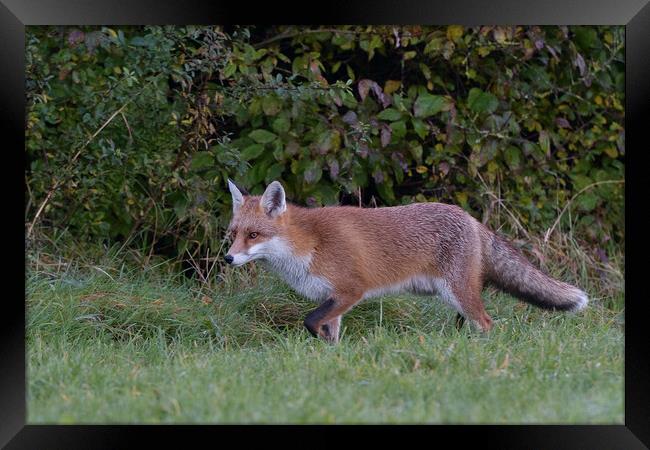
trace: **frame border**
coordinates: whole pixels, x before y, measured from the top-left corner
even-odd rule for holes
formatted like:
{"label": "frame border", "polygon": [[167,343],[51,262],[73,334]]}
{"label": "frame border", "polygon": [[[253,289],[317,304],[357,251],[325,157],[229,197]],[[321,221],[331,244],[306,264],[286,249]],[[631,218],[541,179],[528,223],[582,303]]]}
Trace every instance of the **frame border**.
{"label": "frame border", "polygon": [[[403,1],[398,8],[388,0],[348,2],[337,0],[317,5],[313,9],[283,8],[270,2],[253,8],[249,5],[223,1],[206,3],[195,0],[177,2],[173,0],[113,1],[0,0],[0,56],[6,67],[0,73],[0,119],[8,128],[6,148],[15,156],[24,145],[25,100],[24,95],[25,25],[101,25],[216,23],[285,23],[450,24],[518,24],[557,25],[605,24],[626,26],[626,129],[628,152],[626,156],[626,202],[627,242],[635,242],[634,246],[626,244],[625,259],[628,272],[644,255],[639,244],[648,224],[641,211],[642,194],[637,189],[643,172],[647,141],[643,136],[647,123],[650,94],[650,5],[647,0],[575,0],[571,2],[556,0],[541,2],[509,0],[492,1],[488,9],[479,0],[431,1],[418,3],[414,0]],[[454,441],[476,440],[484,447],[512,448],[525,446],[541,448],[649,448],[650,441],[650,391],[646,383],[650,376],[650,363],[647,353],[650,331],[644,323],[642,284],[626,276],[625,376],[625,425],[527,425],[407,426],[409,434],[423,431],[430,440],[432,430],[438,439],[444,435]],[[134,431],[146,440],[169,440],[172,432],[178,432],[184,442],[202,437],[212,437],[234,427],[216,426],[70,426],[26,425],[25,304],[12,297],[4,306],[4,325],[1,329],[0,360],[3,366],[0,372],[0,447],[10,442],[6,448],[75,448],[79,447],[108,448],[123,447],[132,440]],[[308,438],[304,433],[319,432],[320,426],[254,426],[268,435],[289,431],[300,441]],[[386,433],[403,431],[403,425],[353,427],[379,439]],[[16,172],[4,178],[9,193],[20,183],[25,190],[25,179],[16,167]],[[22,216],[23,200],[14,195],[17,217]],[[24,252],[16,238],[13,243],[19,261]],[[24,223],[15,223],[16,236],[24,232]],[[327,427],[328,433],[351,427]],[[248,433],[237,433],[239,439],[249,441]]]}

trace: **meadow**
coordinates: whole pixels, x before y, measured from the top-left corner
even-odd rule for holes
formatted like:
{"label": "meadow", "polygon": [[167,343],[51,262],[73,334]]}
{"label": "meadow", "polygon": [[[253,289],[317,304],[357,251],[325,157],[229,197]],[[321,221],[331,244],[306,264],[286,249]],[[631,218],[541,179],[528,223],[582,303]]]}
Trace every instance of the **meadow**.
{"label": "meadow", "polygon": [[226,268],[189,279],[164,261],[134,264],[136,252],[100,247],[82,257],[68,259],[41,251],[29,254],[26,278],[28,418],[30,424],[177,423],[593,423],[601,424],[624,423],[624,294],[594,296],[587,311],[574,315],[539,310],[490,288],[483,292],[487,311],[494,319],[494,329],[485,335],[466,325],[457,331],[454,313],[435,297],[391,296],[362,303],[343,318],[341,343],[336,347],[312,338],[302,325],[303,317],[314,307],[272,275],[254,267],[249,270]]}

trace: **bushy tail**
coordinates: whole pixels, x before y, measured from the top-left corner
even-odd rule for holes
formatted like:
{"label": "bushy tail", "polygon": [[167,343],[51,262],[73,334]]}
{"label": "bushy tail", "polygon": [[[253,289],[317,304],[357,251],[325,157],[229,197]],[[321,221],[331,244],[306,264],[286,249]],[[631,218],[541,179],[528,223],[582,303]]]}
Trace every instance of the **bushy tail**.
{"label": "bushy tail", "polygon": [[586,307],[588,303],[588,298],[585,292],[569,284],[551,278],[533,266],[520,252],[516,250],[504,239],[496,234],[492,234],[491,243],[486,246],[487,279],[501,289],[519,298],[540,308],[571,311],[578,311]]}

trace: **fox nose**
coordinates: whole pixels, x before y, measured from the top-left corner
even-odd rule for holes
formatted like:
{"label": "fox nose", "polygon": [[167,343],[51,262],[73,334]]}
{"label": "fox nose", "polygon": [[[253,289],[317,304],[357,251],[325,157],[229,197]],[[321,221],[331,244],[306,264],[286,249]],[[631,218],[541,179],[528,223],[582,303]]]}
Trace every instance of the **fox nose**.
{"label": "fox nose", "polygon": [[226,255],[224,258],[227,263],[230,264],[233,262],[234,258],[234,257],[230,255]]}

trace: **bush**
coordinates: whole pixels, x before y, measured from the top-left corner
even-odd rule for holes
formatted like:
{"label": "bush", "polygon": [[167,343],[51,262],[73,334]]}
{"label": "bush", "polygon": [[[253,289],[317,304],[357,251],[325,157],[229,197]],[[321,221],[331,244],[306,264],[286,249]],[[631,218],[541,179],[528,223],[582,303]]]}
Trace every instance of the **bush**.
{"label": "bush", "polygon": [[624,157],[624,27],[424,27],[352,26],[331,28],[267,27],[144,27],[107,28],[27,27],[27,223],[70,228],[79,238],[121,240],[136,235],[143,246],[174,253],[205,246],[218,250],[222,239],[221,229],[230,217],[230,198],[224,183],[229,176],[256,194],[274,179],[282,180],[292,201],[309,205],[345,203],[386,205],[423,201],[454,202],[497,229],[505,225],[514,234],[522,228],[543,232],[553,225],[563,207],[575,214],[564,214],[560,225],[567,226],[569,218],[575,234],[593,246],[624,243],[623,201]]}

